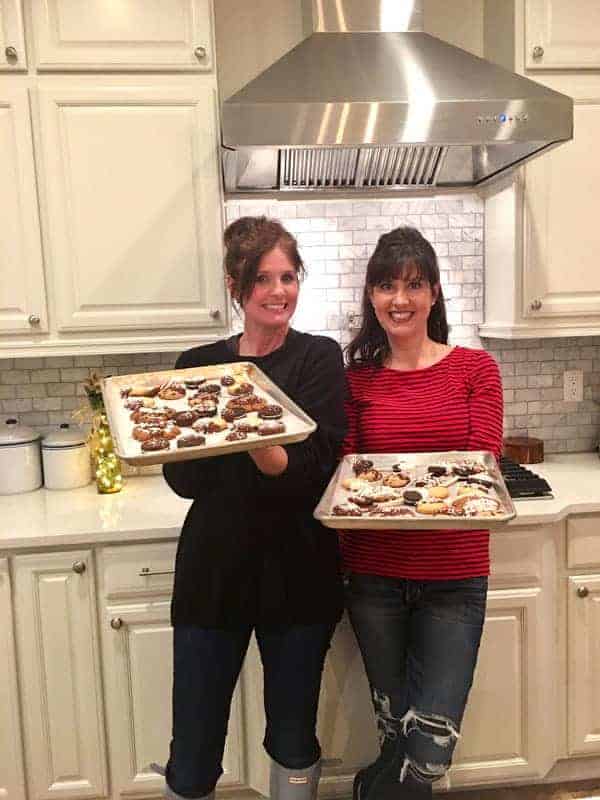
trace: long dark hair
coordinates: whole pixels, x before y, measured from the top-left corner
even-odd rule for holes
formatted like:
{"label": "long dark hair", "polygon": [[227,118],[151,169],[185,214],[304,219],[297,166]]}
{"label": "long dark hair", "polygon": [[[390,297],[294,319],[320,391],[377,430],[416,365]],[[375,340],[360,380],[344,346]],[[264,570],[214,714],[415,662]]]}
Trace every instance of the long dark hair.
{"label": "long dark hair", "polygon": [[224,264],[225,271],[232,284],[231,292],[233,300],[243,307],[244,302],[251,294],[256,281],[259,263],[263,256],[277,246],[286,254],[294,268],[299,279],[304,278],[305,270],[303,262],[299,254],[296,239],[276,220],[261,216],[245,216],[236,220],[229,225],[224,232],[225,257]]}
{"label": "long dark hair", "polygon": [[362,324],[357,334],[345,348],[348,362],[352,366],[370,364],[379,366],[383,364],[390,352],[389,341],[376,316],[370,298],[372,289],[384,281],[404,277],[409,270],[416,268],[421,279],[427,281],[432,288],[437,284],[439,288],[438,296],[432,307],[428,318],[427,331],[429,339],[446,345],[448,337],[448,328],[444,298],[440,284],[440,273],[436,254],[430,242],[417,230],[411,227],[399,227],[381,236],[367,266],[366,277],[362,300]]}

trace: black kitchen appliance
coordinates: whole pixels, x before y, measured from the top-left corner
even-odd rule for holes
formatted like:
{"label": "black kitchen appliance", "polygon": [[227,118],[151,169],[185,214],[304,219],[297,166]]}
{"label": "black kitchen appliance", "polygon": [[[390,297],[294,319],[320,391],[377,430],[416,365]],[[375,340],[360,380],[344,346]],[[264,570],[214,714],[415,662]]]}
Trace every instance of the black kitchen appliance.
{"label": "black kitchen appliance", "polygon": [[505,456],[501,456],[500,461],[500,469],[510,497],[514,499],[553,499],[554,495],[550,486],[545,479],[517,463]]}

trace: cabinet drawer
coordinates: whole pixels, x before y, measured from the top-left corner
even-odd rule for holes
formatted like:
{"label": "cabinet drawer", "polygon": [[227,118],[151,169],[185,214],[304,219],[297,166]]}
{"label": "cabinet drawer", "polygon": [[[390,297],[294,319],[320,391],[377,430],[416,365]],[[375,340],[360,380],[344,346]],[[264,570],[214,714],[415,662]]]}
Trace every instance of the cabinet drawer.
{"label": "cabinet drawer", "polygon": [[174,576],[174,566],[177,542],[163,542],[155,544],[132,545],[103,548],[100,553],[99,563],[101,585],[106,598],[117,595],[148,595],[170,593],[172,589]]}
{"label": "cabinet drawer", "polygon": [[589,514],[591,515],[570,516],[567,521],[567,562],[568,568],[597,567],[600,563],[600,514]]}
{"label": "cabinet drawer", "polygon": [[535,586],[541,584],[544,571],[544,541],[553,535],[550,527],[511,527],[500,529],[492,533],[490,540],[490,554],[491,564],[490,587],[505,587],[515,585]]}

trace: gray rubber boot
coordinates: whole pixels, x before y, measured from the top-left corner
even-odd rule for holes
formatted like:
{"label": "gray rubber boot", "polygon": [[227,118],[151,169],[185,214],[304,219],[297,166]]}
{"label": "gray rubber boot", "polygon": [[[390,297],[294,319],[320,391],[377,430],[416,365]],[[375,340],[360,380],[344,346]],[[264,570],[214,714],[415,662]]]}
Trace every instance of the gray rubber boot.
{"label": "gray rubber boot", "polygon": [[316,800],[321,768],[321,761],[319,760],[309,767],[302,769],[287,769],[271,759],[270,784],[270,800]]}
{"label": "gray rubber boot", "polygon": [[[188,800],[180,795],[173,791],[166,781],[165,783],[164,797],[170,800]],[[164,767],[154,762],[153,762],[148,766],[152,771],[164,777],[166,776],[166,771]],[[214,800],[215,794],[214,790],[201,798],[197,800]]]}

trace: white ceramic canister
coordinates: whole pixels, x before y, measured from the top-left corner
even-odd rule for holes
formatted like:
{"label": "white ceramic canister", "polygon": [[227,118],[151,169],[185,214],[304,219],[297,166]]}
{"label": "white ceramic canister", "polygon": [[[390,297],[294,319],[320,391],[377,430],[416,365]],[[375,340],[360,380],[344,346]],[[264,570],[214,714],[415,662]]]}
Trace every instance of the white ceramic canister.
{"label": "white ceramic canister", "polygon": [[43,438],[41,447],[42,451],[44,482],[47,489],[68,489],[77,488],[87,485],[91,480],[91,470],[90,455],[85,434],[82,430],[76,427],[72,427],[67,423],[62,423],[58,429],[48,434]]}
{"label": "white ceramic canister", "polygon": [[31,428],[20,425],[16,419],[10,418],[0,425],[0,495],[16,494],[36,490],[42,485],[42,470],[40,450],[40,434]]}

